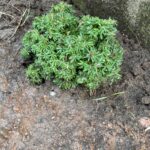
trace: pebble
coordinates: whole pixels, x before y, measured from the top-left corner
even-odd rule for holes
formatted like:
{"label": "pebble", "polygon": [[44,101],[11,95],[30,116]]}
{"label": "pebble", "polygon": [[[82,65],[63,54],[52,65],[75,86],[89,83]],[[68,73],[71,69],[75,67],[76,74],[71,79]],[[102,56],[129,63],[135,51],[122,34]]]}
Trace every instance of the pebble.
{"label": "pebble", "polygon": [[14,106],[13,109],[14,112],[19,112],[20,110],[18,107]]}
{"label": "pebble", "polygon": [[137,66],[133,67],[133,74],[136,76],[143,73],[141,72],[143,71],[141,67],[139,65],[135,65]]}
{"label": "pebble", "polygon": [[53,115],[51,119],[54,120],[55,118]]}
{"label": "pebble", "polygon": [[146,96],[142,98],[142,103],[147,105],[150,104],[150,96]]}
{"label": "pebble", "polygon": [[52,97],[56,96],[56,92],[52,91],[50,92],[50,96],[54,96]]}
{"label": "pebble", "polygon": [[150,118],[147,117],[143,117],[139,119],[139,122],[141,126],[145,128],[150,127]]}

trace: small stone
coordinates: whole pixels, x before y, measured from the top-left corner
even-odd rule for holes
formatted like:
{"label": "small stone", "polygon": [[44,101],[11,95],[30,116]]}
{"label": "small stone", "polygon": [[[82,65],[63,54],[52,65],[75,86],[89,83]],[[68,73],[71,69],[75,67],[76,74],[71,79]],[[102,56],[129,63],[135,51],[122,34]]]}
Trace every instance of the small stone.
{"label": "small stone", "polygon": [[28,134],[29,133],[25,132],[25,136],[28,136]]}
{"label": "small stone", "polygon": [[54,120],[55,118],[53,115],[51,119]]}
{"label": "small stone", "polygon": [[56,96],[56,93],[53,91],[51,91],[50,94],[50,96],[54,96],[52,97]]}
{"label": "small stone", "polygon": [[146,70],[150,68],[150,62],[144,62],[142,66],[144,70]]}
{"label": "small stone", "polygon": [[141,72],[143,71],[141,67],[138,65],[137,65],[133,67],[133,74],[136,76],[143,73]]}
{"label": "small stone", "polygon": [[143,117],[139,119],[139,122],[142,127],[146,128],[150,126],[150,118],[144,117]]}
{"label": "small stone", "polygon": [[20,109],[18,107],[14,106],[13,109],[14,113],[15,111],[16,113],[20,111]]}
{"label": "small stone", "polygon": [[49,97],[45,95],[43,96],[44,100],[45,103],[49,102]]}
{"label": "small stone", "polygon": [[40,106],[37,104],[34,106],[37,108]]}
{"label": "small stone", "polygon": [[150,104],[150,96],[147,96],[142,98],[142,103],[147,105]]}
{"label": "small stone", "polygon": [[22,120],[20,118],[16,120],[19,122]]}

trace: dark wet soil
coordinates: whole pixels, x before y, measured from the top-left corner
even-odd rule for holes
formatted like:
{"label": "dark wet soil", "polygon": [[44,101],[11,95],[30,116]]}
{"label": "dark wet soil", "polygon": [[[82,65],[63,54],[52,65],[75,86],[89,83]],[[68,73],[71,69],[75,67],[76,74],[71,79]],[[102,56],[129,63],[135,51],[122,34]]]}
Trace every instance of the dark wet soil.
{"label": "dark wet soil", "polygon": [[[22,0],[0,0],[0,85],[0,149],[3,150],[150,150],[150,130],[148,130],[150,126],[150,50],[142,48],[139,44],[128,38],[124,35],[119,36],[120,39],[124,48],[124,61],[122,67],[122,80],[115,84],[110,86],[105,86],[98,89],[95,96],[90,98],[86,89],[80,87],[76,89],[68,91],[63,91],[48,81],[40,86],[31,86],[25,76],[25,68],[21,65],[22,61],[19,54],[21,47],[21,40],[25,32],[31,27],[31,23],[34,16],[42,14],[48,10],[52,4],[57,2],[60,0],[32,0],[28,1]],[[103,98],[103,97],[107,97],[107,99],[97,101],[93,99]],[[122,92],[115,95],[112,94]],[[26,16],[30,16],[26,19],[25,21]]]}

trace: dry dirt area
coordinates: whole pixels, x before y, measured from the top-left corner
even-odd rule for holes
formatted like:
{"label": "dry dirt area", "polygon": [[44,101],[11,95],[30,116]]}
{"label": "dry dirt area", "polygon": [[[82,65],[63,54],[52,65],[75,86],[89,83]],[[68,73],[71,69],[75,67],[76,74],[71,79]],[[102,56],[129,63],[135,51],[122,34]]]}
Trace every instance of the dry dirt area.
{"label": "dry dirt area", "polygon": [[[51,4],[58,2],[60,0],[32,0],[28,1],[24,0],[0,0],[0,149],[3,150],[149,150],[150,148],[150,50],[144,49],[138,44],[124,35],[119,35],[124,48],[124,62],[122,66],[122,80],[111,86],[105,86],[98,89],[95,96],[90,97],[85,89],[81,87],[70,91],[63,91],[48,81],[40,86],[31,86],[25,76],[25,69],[19,53],[21,48],[21,40],[24,34],[31,26],[32,19],[36,16],[44,13],[50,8]],[[95,98],[99,98],[105,96],[109,97],[107,99],[96,101]],[[112,94],[118,92],[122,94],[114,95]]]}

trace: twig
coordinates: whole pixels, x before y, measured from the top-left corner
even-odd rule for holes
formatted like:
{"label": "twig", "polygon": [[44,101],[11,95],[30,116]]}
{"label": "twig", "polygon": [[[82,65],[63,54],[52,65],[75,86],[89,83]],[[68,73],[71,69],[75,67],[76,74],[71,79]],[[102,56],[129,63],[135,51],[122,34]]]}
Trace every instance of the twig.
{"label": "twig", "polygon": [[124,92],[118,92],[111,95],[114,96],[125,94],[124,93],[126,92],[122,91]]}
{"label": "twig", "polygon": [[20,12],[21,12],[21,10],[17,8],[17,7],[10,3],[12,2],[10,0],[9,3],[3,2],[5,3],[0,4],[0,6],[4,6],[4,5],[13,7],[15,9]]}
{"label": "twig", "polygon": [[8,4],[19,12],[20,12],[22,11],[15,6],[11,4]]}
{"label": "twig", "polygon": [[30,11],[30,6],[28,10],[27,9],[27,14],[24,20],[20,26],[23,26],[29,17]]}
{"label": "twig", "polygon": [[150,130],[150,126],[146,128],[145,131],[146,132]]}
{"label": "twig", "polygon": [[15,18],[14,16],[4,12],[0,12],[0,15],[5,15],[10,17]]}
{"label": "twig", "polygon": [[20,26],[23,26],[29,17],[30,11],[30,5],[31,5],[29,0],[29,6],[28,7],[27,14],[24,20]]}
{"label": "twig", "polygon": [[124,91],[122,92],[113,93],[112,95],[108,96],[106,96],[94,99],[93,100],[97,101],[101,101],[109,98],[113,96],[116,96],[124,94],[125,92]]}
{"label": "twig", "polygon": [[[30,10],[30,3],[29,1],[29,5],[28,9],[26,8],[21,17],[18,23],[18,25],[17,25],[13,34],[9,39],[11,39],[16,33],[20,26],[23,26],[27,20],[29,16]],[[23,21],[24,16],[25,18],[24,20]],[[25,16],[27,14],[26,18]]]}
{"label": "twig", "polygon": [[107,97],[101,97],[99,98],[94,99],[92,100],[99,101],[109,98]]}
{"label": "twig", "polygon": [[11,39],[16,33],[21,24],[24,17],[28,9],[26,9],[23,13],[19,21],[17,26],[16,27],[14,33],[12,35],[9,39]]}

